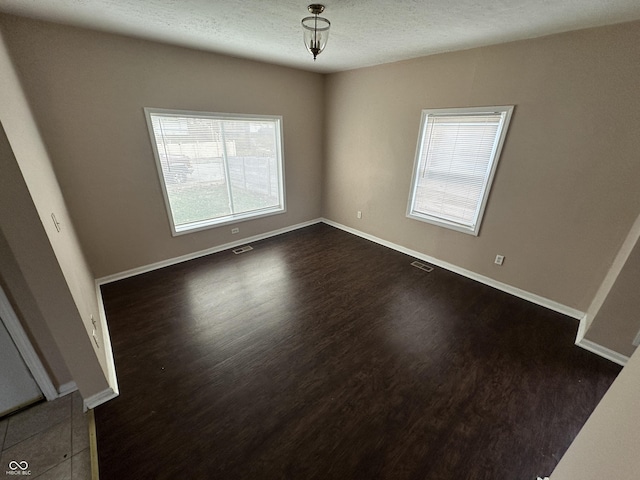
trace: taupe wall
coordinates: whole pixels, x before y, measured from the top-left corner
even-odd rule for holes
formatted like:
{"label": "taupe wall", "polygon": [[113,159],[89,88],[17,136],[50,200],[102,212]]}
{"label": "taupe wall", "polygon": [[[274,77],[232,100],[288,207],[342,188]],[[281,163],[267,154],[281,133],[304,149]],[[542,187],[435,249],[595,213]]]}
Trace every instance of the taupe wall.
{"label": "taupe wall", "polygon": [[595,316],[585,338],[627,356],[632,355],[636,348],[632,343],[640,329],[640,242],[635,231],[636,239],[635,243],[602,305]]}
{"label": "taupe wall", "polygon": [[[72,377],[85,398],[103,391],[108,387],[108,371],[104,345],[96,346],[89,336],[92,328],[90,317],[99,318],[98,303],[92,274],[85,261],[46,150],[7,52],[2,35],[0,35],[0,173],[0,224],[7,247],[3,253],[10,251],[24,281],[12,280],[7,268],[2,269],[3,279],[14,302],[32,299],[45,322]],[[37,327],[37,317],[22,319],[32,328]],[[51,216],[53,212],[62,226],[59,232],[55,227]],[[17,304],[24,317],[32,307]],[[52,345],[39,345],[41,351],[51,350]],[[102,339],[99,322],[98,339]],[[35,340],[43,341],[44,336]]]}
{"label": "taupe wall", "polygon": [[[52,382],[57,389],[61,386],[73,380],[69,371],[42,313],[39,309],[28,285],[5,238],[0,225],[0,284],[7,295],[17,316],[28,335],[31,343],[36,351]],[[2,138],[0,144],[0,163],[5,151],[6,144]],[[6,174],[4,167],[1,171],[3,178]]]}
{"label": "taupe wall", "polygon": [[[323,75],[91,31],[5,16],[0,18],[0,25],[43,136],[87,259],[98,278],[314,219],[321,215],[321,184],[323,96]],[[175,237],[171,235],[143,112],[144,106],[219,112],[283,115],[287,213],[240,223],[240,235],[232,235],[228,226]]]}
{"label": "taupe wall", "polygon": [[[326,159],[324,167],[323,214],[326,218],[412,249],[579,310],[586,311],[640,209],[640,134],[640,97],[637,84],[640,77],[640,23],[636,22],[418,59],[330,75],[327,82]],[[478,238],[409,219],[405,215],[422,108],[498,105],[517,105]],[[507,256],[502,268],[493,264],[496,253]],[[356,219],[356,210],[364,212],[361,220]]]}
{"label": "taupe wall", "polygon": [[[640,98],[637,94],[640,26],[638,22],[423,58],[326,76],[119,36],[0,15],[0,25],[38,123],[86,257],[96,277],[105,276],[317,218],[324,217],[585,312],[640,210],[640,163],[636,152],[640,151]],[[285,153],[288,213],[240,223],[241,235],[231,235],[229,226],[177,237],[171,236],[142,110],[143,106],[243,113],[278,114],[284,117]],[[421,108],[515,104],[516,109],[478,238],[405,218]],[[492,264],[497,253],[507,256],[503,267]],[[356,219],[356,210],[364,211],[362,220]]]}
{"label": "taupe wall", "polygon": [[[98,360],[98,353],[94,351],[56,256],[12,151],[4,131],[0,127],[0,225],[7,248],[1,249],[3,264],[1,269],[2,279],[14,306],[27,330],[33,333],[32,339],[43,356],[42,360],[49,368],[57,387],[73,379],[85,398],[100,392],[108,387],[105,375]],[[11,268],[13,262],[20,269]],[[64,365],[57,364],[62,357]],[[65,375],[67,368],[72,377]]]}

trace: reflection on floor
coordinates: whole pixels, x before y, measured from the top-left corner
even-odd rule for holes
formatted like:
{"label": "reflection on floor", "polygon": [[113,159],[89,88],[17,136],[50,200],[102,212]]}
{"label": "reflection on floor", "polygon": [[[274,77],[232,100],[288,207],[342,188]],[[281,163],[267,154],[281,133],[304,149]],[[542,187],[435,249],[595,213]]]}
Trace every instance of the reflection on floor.
{"label": "reflection on floor", "polygon": [[83,414],[82,399],[78,392],[74,393],[50,402],[40,403],[23,411],[0,420],[0,476],[4,473],[7,478],[28,475],[29,478],[41,480],[91,480],[91,462],[89,432],[89,414]]}
{"label": "reflection on floor", "polygon": [[574,345],[577,321],[440,268],[429,273],[410,265],[416,259],[325,225],[319,224],[250,244],[254,249],[239,256],[226,251],[101,286],[118,375],[120,396],[95,409],[101,480],[194,478],[234,480],[293,479],[297,480],[414,479],[444,480],[531,479],[550,474],[621,368]]}

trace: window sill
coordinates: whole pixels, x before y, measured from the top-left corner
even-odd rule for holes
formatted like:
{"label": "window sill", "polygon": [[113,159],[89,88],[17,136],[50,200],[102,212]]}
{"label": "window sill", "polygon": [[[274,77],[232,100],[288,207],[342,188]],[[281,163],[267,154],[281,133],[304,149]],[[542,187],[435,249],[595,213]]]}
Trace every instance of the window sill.
{"label": "window sill", "polygon": [[211,220],[207,220],[176,226],[172,226],[172,233],[173,237],[182,235],[242,222],[244,221],[256,219],[279,214],[286,213],[286,207],[276,207],[257,211],[259,212],[254,211],[241,214],[230,215]]}
{"label": "window sill", "polygon": [[449,221],[436,217],[425,215],[417,213],[411,212],[407,213],[406,217],[411,219],[420,221],[460,232],[474,236],[479,236],[479,226],[474,227],[461,224]]}

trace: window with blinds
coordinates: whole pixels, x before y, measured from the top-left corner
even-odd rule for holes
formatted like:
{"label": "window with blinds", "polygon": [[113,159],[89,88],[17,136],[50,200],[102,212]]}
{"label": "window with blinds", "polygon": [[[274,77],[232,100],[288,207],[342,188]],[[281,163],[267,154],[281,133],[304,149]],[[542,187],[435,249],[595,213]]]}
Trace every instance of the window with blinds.
{"label": "window with blinds", "polygon": [[407,214],[408,217],[442,226],[474,235],[478,234],[487,199],[513,109],[513,105],[496,107],[423,110]]}
{"label": "window with blinds", "polygon": [[174,235],[262,216],[285,212],[284,179],[282,149],[282,118],[275,116],[251,116],[165,110],[145,108],[152,146],[172,230]]}

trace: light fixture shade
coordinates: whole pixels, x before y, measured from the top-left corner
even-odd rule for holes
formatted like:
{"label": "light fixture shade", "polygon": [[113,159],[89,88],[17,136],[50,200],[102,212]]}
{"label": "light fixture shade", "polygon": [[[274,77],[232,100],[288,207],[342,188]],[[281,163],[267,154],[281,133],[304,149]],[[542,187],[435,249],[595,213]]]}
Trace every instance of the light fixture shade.
{"label": "light fixture shade", "polygon": [[302,23],[304,34],[304,42],[307,49],[313,56],[315,61],[318,54],[324,50],[328,39],[329,34],[330,22],[325,18],[316,15],[303,18]]}

